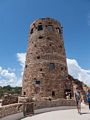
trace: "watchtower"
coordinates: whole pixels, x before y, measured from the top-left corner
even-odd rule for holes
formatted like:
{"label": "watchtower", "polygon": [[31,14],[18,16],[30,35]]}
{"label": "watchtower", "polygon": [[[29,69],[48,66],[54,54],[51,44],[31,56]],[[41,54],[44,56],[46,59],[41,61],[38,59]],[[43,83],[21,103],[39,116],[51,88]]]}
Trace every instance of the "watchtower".
{"label": "watchtower", "polygon": [[65,82],[64,82],[66,79],[68,75],[67,65],[66,61],[66,57],[64,45],[63,36],[63,28],[61,24],[56,20],[51,18],[41,18],[32,23],[30,27],[29,38],[28,43],[28,47],[26,55],[26,59],[24,72],[23,79],[22,91],[22,95],[29,97],[36,97],[38,94],[39,98],[39,99],[43,97],[48,97],[50,96],[56,99],[59,98],[64,98]]}

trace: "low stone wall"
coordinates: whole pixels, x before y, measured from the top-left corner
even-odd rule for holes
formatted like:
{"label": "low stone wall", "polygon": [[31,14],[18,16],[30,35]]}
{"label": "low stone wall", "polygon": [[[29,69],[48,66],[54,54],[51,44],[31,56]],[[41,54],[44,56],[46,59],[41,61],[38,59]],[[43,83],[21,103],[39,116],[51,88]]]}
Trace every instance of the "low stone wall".
{"label": "low stone wall", "polygon": [[4,105],[15,104],[13,103],[18,103],[18,96],[12,95],[5,95],[2,99],[2,106]]}
{"label": "low stone wall", "polygon": [[[74,100],[59,99],[55,100],[50,100],[36,101],[34,104],[34,110],[45,108],[55,107],[64,106],[75,106],[76,104]],[[4,117],[9,115],[18,113],[23,112],[23,103],[14,103],[16,104],[12,104],[3,106],[0,107],[0,118]],[[27,105],[32,103],[29,102],[24,103],[27,104]]]}
{"label": "low stone wall", "polygon": [[38,101],[35,102],[35,109],[47,108],[52,107],[65,106],[76,106],[76,104],[75,100],[71,100],[61,99],[56,99],[58,100],[53,100],[49,101],[51,100]]}
{"label": "low stone wall", "polygon": [[14,103],[16,104],[12,104],[3,106],[0,107],[0,118],[13,114],[15,114],[23,111],[23,104],[21,103]]}

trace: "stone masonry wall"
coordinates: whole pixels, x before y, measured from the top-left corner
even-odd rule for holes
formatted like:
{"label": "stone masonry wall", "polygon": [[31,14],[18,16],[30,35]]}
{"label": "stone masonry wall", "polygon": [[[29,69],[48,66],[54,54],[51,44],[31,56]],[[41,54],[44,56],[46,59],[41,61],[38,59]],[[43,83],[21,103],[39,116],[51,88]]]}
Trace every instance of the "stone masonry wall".
{"label": "stone masonry wall", "polygon": [[[59,99],[55,100],[51,100],[50,102],[50,100],[36,101],[34,105],[34,110],[45,108],[53,107],[66,106],[76,106],[76,104],[74,100]],[[14,104],[7,105],[0,107],[0,118],[4,117],[9,115],[18,113],[23,112],[23,103],[18,103]],[[27,103],[25,104],[29,104],[31,103]]]}
{"label": "stone masonry wall", "polygon": [[67,67],[65,50],[64,45],[63,37],[62,28],[61,24],[57,21],[51,18],[41,18],[43,19],[39,19],[32,23],[31,27],[30,28],[29,36],[28,47],[26,56],[26,60],[23,78],[22,93],[22,95],[29,97],[36,97],[38,94],[39,98],[43,97],[47,97],[52,96],[56,99],[59,98],[64,98],[64,92],[65,86],[64,82],[66,78],[68,75]]}
{"label": "stone masonry wall", "polygon": [[3,106],[0,107],[0,118],[13,114],[15,114],[21,112],[22,112],[23,108],[23,104],[21,103],[14,103],[16,104],[12,104]]}
{"label": "stone masonry wall", "polygon": [[51,100],[38,101],[35,102],[35,109],[47,108],[52,107],[66,106],[76,106],[75,100],[71,100],[61,99],[56,99],[58,100],[53,100],[49,101]]}
{"label": "stone masonry wall", "polygon": [[18,96],[12,95],[5,95],[2,99],[2,105],[6,105],[11,104],[18,103]]}

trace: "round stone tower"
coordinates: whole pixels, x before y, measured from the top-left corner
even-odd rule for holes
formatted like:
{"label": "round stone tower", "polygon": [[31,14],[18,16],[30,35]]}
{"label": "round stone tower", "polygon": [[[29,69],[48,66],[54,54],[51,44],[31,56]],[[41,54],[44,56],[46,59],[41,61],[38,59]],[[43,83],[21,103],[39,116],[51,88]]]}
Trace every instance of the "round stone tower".
{"label": "round stone tower", "polygon": [[27,97],[34,97],[39,96],[39,98],[45,97],[49,97],[50,96],[56,99],[59,98],[64,98],[65,82],[66,78],[68,75],[67,67],[65,50],[64,46],[62,25],[56,20],[55,20],[51,18],[41,18],[32,23],[30,29],[29,36],[28,47],[26,55],[26,59],[24,73],[23,77],[22,94],[23,95]]}

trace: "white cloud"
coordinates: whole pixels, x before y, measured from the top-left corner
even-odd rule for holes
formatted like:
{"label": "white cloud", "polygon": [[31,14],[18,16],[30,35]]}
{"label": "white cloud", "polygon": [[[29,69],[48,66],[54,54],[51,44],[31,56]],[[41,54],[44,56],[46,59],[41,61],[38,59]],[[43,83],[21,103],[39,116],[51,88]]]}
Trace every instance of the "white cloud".
{"label": "white cloud", "polygon": [[17,53],[17,57],[19,62],[22,67],[23,70],[25,63],[25,61],[26,53]]}
{"label": "white cloud", "polygon": [[12,71],[7,69],[3,69],[0,65],[0,86],[4,86],[8,85],[15,86],[17,79],[16,75],[13,71],[12,73],[13,69]]}
{"label": "white cloud", "polygon": [[22,79],[23,73],[25,62],[25,55],[27,54],[23,53],[17,53],[17,58],[21,66],[21,70],[19,78],[17,78],[17,76],[15,72],[15,69],[13,69],[9,68],[5,69],[0,66],[0,86],[5,86],[9,85],[14,86],[21,86],[22,84]]}
{"label": "white cloud", "polygon": [[69,74],[73,76],[75,78],[79,80],[84,82],[85,83],[90,86],[90,70],[86,70],[80,67],[76,60],[74,59],[67,59],[68,70]]}
{"label": "white cloud", "polygon": [[21,66],[21,70],[20,77],[17,82],[17,86],[21,86],[22,84],[22,80],[23,74],[25,63],[26,53],[17,53],[17,57],[19,62]]}

